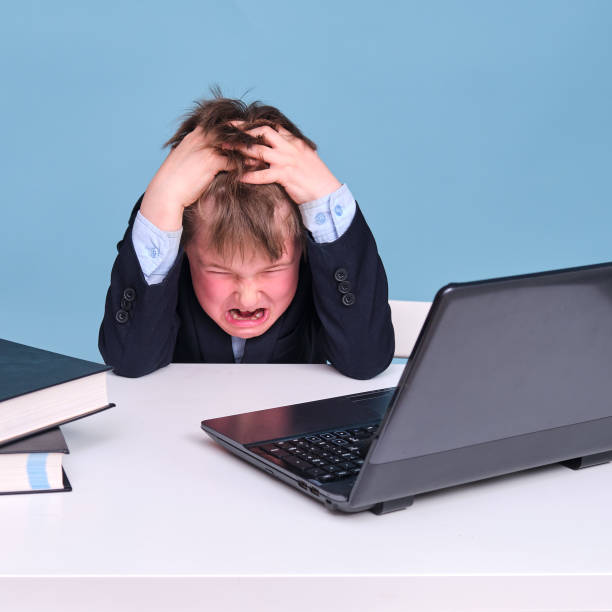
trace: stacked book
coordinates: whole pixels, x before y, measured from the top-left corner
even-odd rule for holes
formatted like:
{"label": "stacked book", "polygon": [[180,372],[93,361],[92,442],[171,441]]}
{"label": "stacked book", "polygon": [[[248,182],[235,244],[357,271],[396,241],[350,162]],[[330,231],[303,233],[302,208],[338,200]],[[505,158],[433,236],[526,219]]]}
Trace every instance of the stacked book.
{"label": "stacked book", "polygon": [[62,458],[69,451],[59,425],[105,410],[114,405],[108,402],[106,379],[109,366],[67,356],[0,339],[0,494],[36,492],[69,491],[71,487],[62,465]]}

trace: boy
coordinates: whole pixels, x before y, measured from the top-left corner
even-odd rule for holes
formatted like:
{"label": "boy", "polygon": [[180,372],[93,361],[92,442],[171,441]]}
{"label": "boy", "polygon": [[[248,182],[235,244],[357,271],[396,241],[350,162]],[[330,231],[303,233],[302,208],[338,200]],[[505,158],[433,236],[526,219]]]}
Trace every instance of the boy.
{"label": "boy", "polygon": [[124,238],[119,242],[99,337],[99,349],[105,361],[121,376],[138,377],[173,362],[313,363],[330,362],[338,371],[353,378],[368,379],[383,371],[393,359],[394,346],[386,276],[371,233],[347,186],[340,183],[316,154],[316,145],[274,107],[223,98],[217,89],[213,99],[200,101],[168,142],[172,150],[133,209]]}

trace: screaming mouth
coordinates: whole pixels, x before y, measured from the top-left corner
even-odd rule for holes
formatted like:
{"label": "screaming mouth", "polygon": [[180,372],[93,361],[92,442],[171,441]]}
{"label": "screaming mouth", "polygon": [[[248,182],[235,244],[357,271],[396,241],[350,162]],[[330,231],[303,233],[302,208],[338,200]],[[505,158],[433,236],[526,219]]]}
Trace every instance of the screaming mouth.
{"label": "screaming mouth", "polygon": [[265,308],[259,308],[253,311],[242,311],[238,309],[231,309],[229,312],[231,317],[235,320],[257,320],[264,316]]}

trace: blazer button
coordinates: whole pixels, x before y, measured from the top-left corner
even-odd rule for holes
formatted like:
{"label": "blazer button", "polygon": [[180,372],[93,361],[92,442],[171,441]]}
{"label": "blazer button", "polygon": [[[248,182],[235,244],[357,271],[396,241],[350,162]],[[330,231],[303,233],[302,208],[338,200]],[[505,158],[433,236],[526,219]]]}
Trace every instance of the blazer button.
{"label": "blazer button", "polygon": [[339,282],[345,281],[348,277],[348,273],[346,269],[344,268],[339,268],[335,271],[334,276],[335,280]]}
{"label": "blazer button", "polygon": [[342,294],[347,294],[350,292],[351,288],[351,283],[348,281],[343,281],[339,283],[337,287],[339,292]]}
{"label": "blazer button", "polygon": [[129,317],[128,313],[126,310],[120,309],[115,313],[115,318],[118,323],[123,324],[127,322]]}
{"label": "blazer button", "polygon": [[124,290],[123,294],[123,298],[128,301],[130,302],[134,301],[136,297],[136,293],[134,289],[129,287]]}
{"label": "blazer button", "polygon": [[349,292],[349,293],[344,294],[342,297],[342,303],[346,306],[352,306],[355,302],[355,298],[354,294]]}

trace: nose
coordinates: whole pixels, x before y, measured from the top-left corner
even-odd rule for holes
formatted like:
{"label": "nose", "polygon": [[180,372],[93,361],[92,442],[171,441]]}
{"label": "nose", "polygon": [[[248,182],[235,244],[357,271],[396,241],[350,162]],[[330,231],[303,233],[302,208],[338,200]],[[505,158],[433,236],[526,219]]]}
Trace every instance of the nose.
{"label": "nose", "polygon": [[256,282],[251,279],[246,279],[241,282],[238,291],[238,299],[241,310],[252,310],[258,307],[259,297],[259,291]]}

